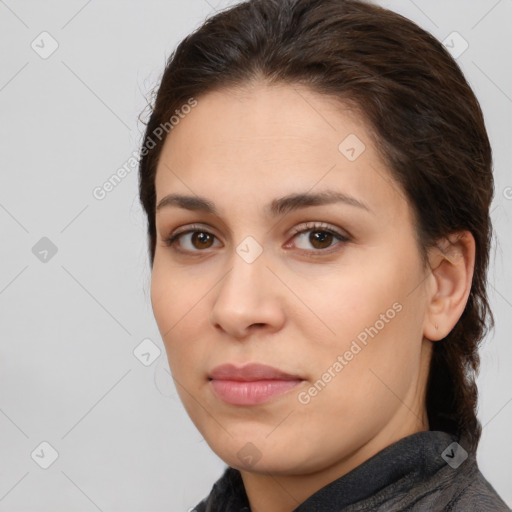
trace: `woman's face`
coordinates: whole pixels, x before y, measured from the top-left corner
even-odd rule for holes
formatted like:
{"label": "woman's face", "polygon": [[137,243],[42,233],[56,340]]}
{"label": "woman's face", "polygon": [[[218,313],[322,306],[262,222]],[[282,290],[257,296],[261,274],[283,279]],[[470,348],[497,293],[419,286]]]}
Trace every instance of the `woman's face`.
{"label": "woman's face", "polygon": [[[432,343],[424,338],[427,274],[423,271],[415,241],[412,214],[405,197],[384,166],[360,117],[328,98],[301,87],[257,85],[238,91],[228,90],[206,94],[169,134],[160,157],[155,180],[157,205],[170,193],[205,199],[215,212],[168,200],[156,212],[157,239],[151,286],[152,306],[179,394],[189,416],[215,453],[231,466],[244,470],[300,475],[321,470],[345,458],[352,467],[391,442],[428,427],[424,407],[424,394]],[[269,365],[298,378],[294,381],[264,386],[264,391],[281,389],[281,393],[261,395],[261,385],[210,381],[212,369],[227,362],[239,367],[251,362]],[[354,199],[305,205],[298,201],[278,202],[291,194],[341,194]],[[190,231],[167,246],[165,241],[178,232]]]}

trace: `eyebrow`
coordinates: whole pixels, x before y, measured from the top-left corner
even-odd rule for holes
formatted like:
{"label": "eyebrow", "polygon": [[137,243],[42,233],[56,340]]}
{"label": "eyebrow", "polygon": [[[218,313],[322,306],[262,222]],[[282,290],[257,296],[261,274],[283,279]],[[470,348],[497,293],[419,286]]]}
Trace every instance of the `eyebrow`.
{"label": "eyebrow", "polygon": [[[342,203],[368,211],[369,213],[373,213],[371,209],[363,202],[349,195],[340,192],[330,191],[325,191],[316,193],[293,193],[283,197],[272,200],[266,207],[266,214],[270,217],[277,217],[306,207],[313,206],[337,203]],[[193,196],[178,194],[168,194],[157,203],[156,212],[165,207],[177,207],[193,211],[199,211],[219,216],[218,210],[214,203],[206,198],[198,196]]]}

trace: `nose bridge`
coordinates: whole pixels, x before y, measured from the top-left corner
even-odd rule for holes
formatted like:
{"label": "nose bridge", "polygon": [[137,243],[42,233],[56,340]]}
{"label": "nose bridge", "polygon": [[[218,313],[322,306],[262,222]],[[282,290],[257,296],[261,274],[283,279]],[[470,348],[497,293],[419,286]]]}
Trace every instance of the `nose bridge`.
{"label": "nose bridge", "polygon": [[276,278],[267,267],[268,261],[262,245],[253,236],[246,236],[235,248],[229,259],[230,269],[219,284],[211,314],[211,320],[213,324],[221,327],[225,331],[237,337],[243,337],[246,329],[253,324],[271,324],[274,329],[283,319],[283,312],[275,294],[274,284],[269,281]]}
{"label": "nose bridge", "polygon": [[263,291],[265,280],[269,277],[264,274],[270,274],[266,266],[267,261],[263,246],[251,235],[247,235],[239,244],[234,247],[234,251],[229,260],[231,264],[231,269],[226,277],[225,281],[221,286],[228,289],[230,294],[235,289],[236,300],[248,301],[250,297],[239,296],[239,293],[245,294],[249,294],[251,298],[258,296]]}

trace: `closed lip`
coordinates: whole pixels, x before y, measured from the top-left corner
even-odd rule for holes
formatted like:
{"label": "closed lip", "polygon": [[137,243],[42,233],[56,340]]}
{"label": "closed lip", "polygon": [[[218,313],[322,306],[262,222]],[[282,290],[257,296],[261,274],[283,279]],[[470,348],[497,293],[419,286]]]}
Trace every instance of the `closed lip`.
{"label": "closed lip", "polygon": [[302,377],[285,372],[277,368],[267,365],[256,363],[250,363],[240,367],[233,364],[224,364],[216,367],[209,373],[208,378],[211,380],[216,379],[221,380],[246,381],[271,380],[303,380]]}

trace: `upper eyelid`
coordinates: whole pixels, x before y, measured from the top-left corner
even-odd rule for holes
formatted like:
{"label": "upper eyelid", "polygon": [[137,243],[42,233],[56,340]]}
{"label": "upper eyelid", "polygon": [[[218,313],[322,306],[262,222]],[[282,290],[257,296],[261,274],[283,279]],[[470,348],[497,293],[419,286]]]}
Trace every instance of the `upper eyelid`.
{"label": "upper eyelid", "polygon": [[[347,242],[352,240],[352,235],[340,229],[322,221],[306,221],[294,227],[291,234],[293,240],[295,238],[300,234],[313,230],[330,232],[337,238],[339,242]],[[216,231],[207,225],[204,227],[198,223],[181,227],[165,238],[166,242],[173,238],[173,244],[185,235],[197,232],[204,232],[208,233],[218,240],[220,240],[218,236],[210,231]],[[202,251],[191,251],[194,252],[204,252]]]}
{"label": "upper eyelid", "polygon": [[[314,229],[332,231],[341,236],[351,237],[348,233],[345,234],[340,232],[340,228],[338,228],[322,221],[308,221],[300,223],[292,229],[292,234],[297,234],[301,231],[308,231]],[[215,231],[214,228],[207,225],[195,224],[187,225],[177,228],[168,238],[178,235],[185,234],[192,232],[201,231],[207,232],[216,236],[216,235],[210,231]]]}

